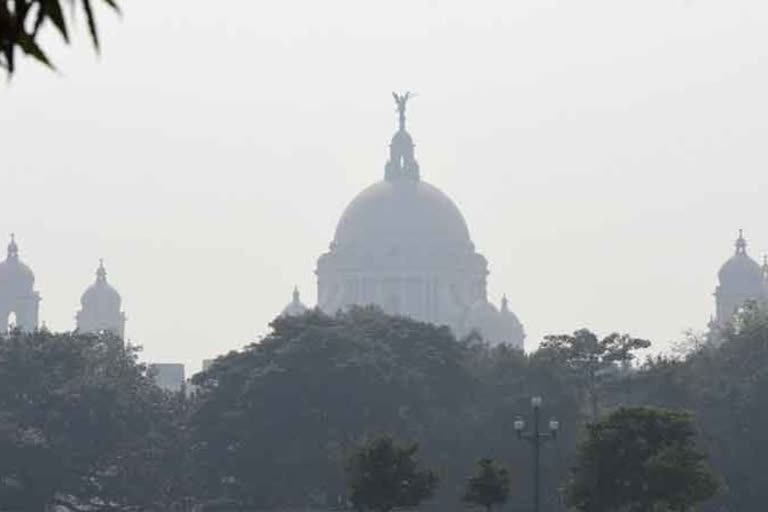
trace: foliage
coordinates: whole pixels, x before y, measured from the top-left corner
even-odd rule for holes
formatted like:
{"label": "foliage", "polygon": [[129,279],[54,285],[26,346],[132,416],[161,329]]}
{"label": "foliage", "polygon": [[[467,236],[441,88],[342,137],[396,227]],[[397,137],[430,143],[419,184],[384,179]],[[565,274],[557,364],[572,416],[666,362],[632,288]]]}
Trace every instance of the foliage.
{"label": "foliage", "polygon": [[484,507],[489,512],[495,504],[505,504],[509,496],[510,486],[510,478],[508,470],[503,467],[491,458],[483,458],[478,461],[476,473],[468,479],[465,493],[463,497],[463,501]]}
{"label": "foliage", "polygon": [[380,436],[359,447],[350,459],[347,467],[350,501],[359,510],[369,510],[377,512],[388,512],[396,508],[408,508],[416,506],[433,495],[438,481],[437,475],[430,470],[420,469],[416,456],[418,449],[418,443],[398,444],[389,436]]}
{"label": "foliage", "polygon": [[702,346],[692,352],[683,360],[660,358],[648,361],[642,371],[633,377],[634,401],[639,403],[693,410],[696,415],[701,432],[701,438],[722,481],[722,492],[714,501],[714,507],[730,510],[760,510],[768,500],[768,446],[765,442],[765,433],[768,429],[768,411],[765,407],[765,398],[768,394],[768,310],[753,305],[740,311],[733,325],[721,332],[722,340],[719,346]]}
{"label": "foliage", "polygon": [[[66,17],[64,4],[69,3],[73,14],[77,7],[81,7],[87,22],[91,39],[96,49],[99,50],[99,39],[94,10],[94,0],[71,0],[67,3],[63,0],[1,0],[0,5],[0,67],[6,69],[11,76],[16,68],[16,53],[17,49],[49,67],[53,66],[46,52],[39,44],[40,30],[48,24],[52,24],[66,44],[70,42],[69,28]],[[119,11],[116,0],[100,0],[114,10]]]}
{"label": "foliage", "polygon": [[[339,505],[346,490],[345,462],[358,444],[382,431],[418,442],[424,463],[440,469],[441,483],[433,499],[441,509],[456,509],[459,490],[467,484],[465,470],[481,456],[494,455],[504,467],[527,467],[532,463],[526,444],[513,442],[513,419],[529,410],[530,396],[543,395],[546,411],[567,426],[555,442],[542,445],[542,486],[544,502],[552,502],[582,433],[580,404],[596,395],[600,406],[623,404],[692,410],[700,440],[722,480],[722,491],[708,503],[706,510],[759,510],[768,499],[768,447],[763,439],[768,426],[768,311],[753,306],[742,310],[733,325],[722,332],[722,346],[697,345],[683,357],[649,359],[641,368],[618,369],[634,357],[633,339],[579,342],[549,338],[540,351],[529,356],[506,345],[491,347],[476,339],[456,340],[448,329],[385,314],[374,308],[356,308],[332,317],[313,311],[303,316],[278,318],[266,339],[219,358],[210,370],[196,377],[196,394],[191,400],[159,390],[136,360],[136,349],[108,336],[17,332],[0,338],[0,504],[36,511],[54,503],[80,508],[120,510],[169,510],[192,498],[210,503],[226,501],[240,507],[313,506]],[[645,436],[633,436],[634,442],[599,453],[646,459],[643,464],[607,468],[602,474],[580,459],[574,477],[584,498],[598,474],[608,479],[641,475],[648,485],[669,493],[687,488],[674,506],[704,494],[706,477],[698,488],[684,483],[702,462],[697,453],[673,447],[653,451]],[[672,412],[655,426],[676,425],[678,438],[691,440],[691,418]],[[510,488],[511,501],[527,500],[528,488]],[[608,442],[618,431],[600,429],[600,442]],[[594,376],[595,394],[587,387]],[[601,419],[585,432],[593,434]]]}
{"label": "foliage", "polygon": [[454,437],[445,424],[453,422],[454,402],[466,402],[471,385],[469,372],[463,367],[465,350],[447,329],[398,317],[389,317],[372,308],[359,308],[332,318],[315,311],[300,317],[280,317],[273,324],[273,333],[261,342],[217,360],[209,371],[197,377],[198,401],[192,424],[196,441],[196,455],[211,496],[224,495],[246,506],[266,506],[279,503],[303,503],[326,504],[345,492],[343,465],[348,451],[361,439],[369,438],[377,432],[389,431],[400,437],[423,439],[431,432],[437,432],[430,445],[441,446],[443,435]]}
{"label": "foliage", "polygon": [[175,474],[176,463],[172,462],[165,448],[177,435],[174,421],[177,411],[173,398],[160,391],[147,376],[144,367],[136,364],[136,351],[110,335],[53,334],[41,331],[33,333],[15,332],[0,339],[0,441],[0,503],[11,509],[41,511],[54,504],[74,510],[81,508],[105,508],[118,509],[128,504],[163,504],[170,500],[168,486]]}
{"label": "foliage", "polygon": [[561,365],[567,372],[565,376],[580,392],[584,401],[588,404],[592,420],[598,416],[600,409],[600,401],[607,383],[614,381],[621,376],[622,366],[628,365],[635,357],[634,351],[650,347],[651,343],[646,340],[632,337],[626,334],[613,333],[602,339],[587,329],[581,329],[572,334],[552,335],[546,336],[541,346],[538,356],[552,363]]}
{"label": "foliage", "polygon": [[569,501],[577,510],[593,512],[627,511],[652,512],[659,509],[681,511],[689,510],[696,504],[712,497],[717,490],[717,482],[706,461],[706,456],[697,448],[691,416],[686,413],[654,408],[622,408],[587,426],[588,436],[580,448],[572,481],[569,487]]}
{"label": "foliage", "polygon": [[[548,409],[566,423],[575,422],[578,413],[569,393],[558,380],[556,370],[533,362],[524,353],[504,345],[492,348],[476,340],[456,340],[449,329],[400,317],[388,316],[374,308],[355,308],[331,317],[315,311],[302,316],[277,318],[265,340],[219,358],[209,370],[193,379],[198,389],[190,426],[200,499],[223,497],[243,507],[336,505],[346,489],[344,462],[357,443],[383,432],[419,442],[421,455],[430,466],[440,467],[441,485],[434,498],[443,509],[457,506],[456,490],[466,484],[466,469],[482,455],[499,453],[499,446],[508,446],[500,456],[506,467],[530,465],[530,452],[524,444],[511,442],[514,417],[529,409],[530,395],[539,394],[546,396]],[[547,489],[555,489],[574,438],[578,429],[569,429],[559,451],[549,446],[543,455]]]}

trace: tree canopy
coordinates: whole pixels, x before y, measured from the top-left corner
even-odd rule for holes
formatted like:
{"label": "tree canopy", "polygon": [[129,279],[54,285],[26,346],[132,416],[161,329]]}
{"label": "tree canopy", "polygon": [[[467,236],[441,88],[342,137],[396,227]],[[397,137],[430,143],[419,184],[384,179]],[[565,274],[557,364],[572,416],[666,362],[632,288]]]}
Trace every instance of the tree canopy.
{"label": "tree canopy", "polygon": [[652,512],[659,509],[685,512],[695,505],[712,497],[717,490],[717,482],[706,461],[706,455],[697,447],[692,418],[689,414],[675,411],[641,407],[619,409],[587,426],[587,438],[580,447],[569,490],[569,501],[576,509],[586,512]]}
{"label": "tree canopy", "polygon": [[510,480],[509,471],[492,459],[488,458],[483,458],[478,461],[476,473],[468,479],[463,501],[472,504],[482,506],[489,512],[491,511],[494,505],[500,505],[506,503],[509,495],[510,487]]}
{"label": "tree canopy", "polygon": [[53,504],[74,510],[84,507],[119,508],[124,505],[164,503],[169,497],[167,485],[174,473],[165,449],[176,436],[171,418],[176,417],[173,399],[156,387],[142,366],[137,364],[135,349],[123,345],[122,341],[110,335],[53,334],[45,331],[22,333],[18,331],[0,338],[0,497],[0,503],[11,509],[42,511]]}
{"label": "tree canopy", "polygon": [[[443,506],[458,506],[456,491],[465,484],[466,471],[481,455],[497,453],[502,443],[508,446],[500,457],[506,466],[530,464],[527,447],[508,443],[516,415],[527,410],[531,394],[543,394],[565,422],[578,415],[568,390],[560,388],[554,371],[535,365],[523,353],[506,346],[491,348],[474,340],[457,340],[448,328],[387,315],[375,308],[355,308],[331,317],[315,311],[302,316],[277,318],[267,338],[218,359],[209,370],[193,379],[198,388],[191,426],[197,468],[205,468],[202,476],[210,497],[221,496],[244,506],[269,506],[277,504],[329,505],[345,492],[344,461],[360,442],[383,432],[419,443],[425,464],[440,468],[442,483],[434,499]],[[563,469],[548,450],[545,458],[548,485],[553,488]]]}
{"label": "tree canopy", "polygon": [[631,377],[634,403],[689,410],[695,413],[703,444],[710,455],[712,464],[722,479],[722,490],[713,502],[714,506],[735,510],[757,510],[768,500],[768,446],[765,442],[765,433],[768,429],[768,412],[765,407],[765,398],[768,394],[768,309],[752,305],[739,313],[733,325],[722,332],[722,343],[717,346],[707,345],[699,346],[682,359],[657,358],[647,362],[644,369]]}
{"label": "tree canopy", "polygon": [[397,508],[413,508],[433,495],[438,482],[437,474],[430,470],[421,468],[416,458],[418,447],[418,443],[396,443],[391,436],[380,436],[360,446],[350,458],[347,467],[348,482],[351,502],[358,510],[368,510],[376,512],[388,512]]}
{"label": "tree canopy", "polygon": [[[374,308],[356,308],[330,317],[314,310],[302,316],[277,318],[266,338],[220,357],[208,370],[195,377],[191,398],[161,392],[136,358],[136,349],[108,336],[17,332],[0,338],[0,503],[35,511],[53,503],[118,510],[168,510],[191,499],[200,504],[257,508],[337,506],[347,494],[345,463],[360,445],[383,432],[417,443],[424,466],[438,469],[441,483],[430,502],[445,510],[460,509],[462,494],[480,504],[479,492],[468,493],[466,471],[480,458],[494,457],[499,466],[524,470],[532,465],[527,445],[514,442],[513,420],[530,409],[530,396],[544,396],[544,416],[556,416],[565,427],[556,442],[542,445],[542,502],[554,502],[571,466],[583,500],[594,499],[592,478],[641,478],[672,506],[685,507],[688,500],[703,498],[705,486],[692,486],[688,478],[704,463],[694,448],[707,453],[722,482],[722,490],[705,504],[702,510],[757,510],[768,500],[768,448],[763,441],[768,422],[763,400],[768,393],[768,312],[758,308],[744,309],[719,346],[700,345],[682,358],[657,357],[640,366],[621,365],[634,354],[620,339],[614,356],[599,349],[592,356],[569,355],[569,340],[527,355],[506,345],[491,347],[476,338],[457,340],[448,329],[386,314]],[[596,381],[599,412],[608,412],[588,428],[583,424],[591,415],[582,361],[609,370]],[[607,457],[600,467],[611,468],[610,474],[598,473],[577,448],[580,439],[596,433],[594,454]],[[672,432],[680,442],[666,448],[643,429],[649,425]],[[528,502],[528,485],[509,488],[510,502]],[[662,414],[630,413],[616,406],[670,408]],[[644,460],[628,475],[621,460]],[[619,434],[630,426],[638,431],[626,441]]]}
{"label": "tree canopy", "polygon": [[606,384],[616,379],[627,364],[631,363],[637,350],[650,347],[651,343],[647,340],[633,337],[627,334],[613,333],[601,339],[594,333],[586,329],[580,329],[572,334],[552,335],[546,336],[541,346],[539,356],[559,364],[565,371],[563,376],[581,393],[584,401],[588,405],[592,420],[600,413],[600,400],[606,390]]}
{"label": "tree canopy", "polygon": [[217,360],[211,369],[195,379],[198,390],[198,402],[192,426],[200,441],[198,454],[211,470],[208,481],[215,490],[239,502],[265,504],[294,501],[300,495],[324,503],[345,490],[343,463],[349,450],[361,440],[383,431],[405,438],[421,439],[439,422],[450,417],[445,412],[467,395],[471,381],[463,360],[463,348],[447,329],[386,315],[372,308],[359,308],[332,318],[315,311],[300,317],[280,317],[273,323],[273,332],[261,342]]}

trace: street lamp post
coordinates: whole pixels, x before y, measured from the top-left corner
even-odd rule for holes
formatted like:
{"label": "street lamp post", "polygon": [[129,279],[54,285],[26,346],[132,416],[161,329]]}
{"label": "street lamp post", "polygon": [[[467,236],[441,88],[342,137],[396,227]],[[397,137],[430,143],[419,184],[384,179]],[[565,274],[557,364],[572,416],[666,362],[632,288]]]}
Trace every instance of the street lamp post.
{"label": "street lamp post", "polygon": [[559,428],[559,422],[554,418],[550,419],[548,426],[549,430],[545,432],[540,432],[540,411],[543,399],[539,396],[534,396],[531,400],[531,404],[533,411],[533,423],[530,431],[525,432],[525,422],[520,416],[514,421],[514,428],[519,440],[526,440],[531,442],[533,448],[534,468],[533,490],[534,512],[540,512],[540,447],[543,442],[556,439]]}

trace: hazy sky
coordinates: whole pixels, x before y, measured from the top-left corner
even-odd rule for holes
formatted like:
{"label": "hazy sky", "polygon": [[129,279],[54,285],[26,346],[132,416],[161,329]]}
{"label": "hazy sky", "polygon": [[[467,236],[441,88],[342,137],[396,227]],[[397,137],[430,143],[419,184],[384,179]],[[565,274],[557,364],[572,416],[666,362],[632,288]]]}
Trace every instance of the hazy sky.
{"label": "hazy sky", "polygon": [[489,292],[495,303],[505,291],[528,332],[527,347],[535,347],[543,335],[587,327],[602,333],[618,330],[649,338],[664,349],[686,329],[703,329],[712,310],[717,269],[732,254],[737,228],[744,228],[753,258],[768,250],[768,5],[764,0],[523,0],[491,2],[441,1],[275,1],[129,0],[122,19],[102,11],[103,55],[95,58],[79,22],[74,49],[55,45],[54,57],[62,72],[56,75],[25,60],[11,84],[0,83],[0,237],[16,232],[23,260],[33,268],[42,297],[41,316],[53,330],[71,330],[81,293],[93,280],[99,257],[104,257],[110,280],[123,295],[128,337],[145,347],[145,359],[191,365],[256,339],[287,302],[296,283],[306,303],[315,304],[315,259],[326,249],[344,206],[366,185],[381,178],[396,118],[390,92],[409,90],[419,94],[409,106],[409,128],[415,140],[423,178],[444,190],[462,209],[477,249],[490,260]]}

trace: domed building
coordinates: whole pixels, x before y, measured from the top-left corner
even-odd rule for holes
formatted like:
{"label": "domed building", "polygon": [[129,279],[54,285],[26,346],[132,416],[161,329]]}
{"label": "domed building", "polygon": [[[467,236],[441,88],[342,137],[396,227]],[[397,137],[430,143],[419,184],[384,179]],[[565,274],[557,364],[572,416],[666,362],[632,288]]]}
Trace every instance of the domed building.
{"label": "domed building", "polygon": [[299,316],[303,314],[308,311],[308,308],[301,302],[299,290],[295,286],[292,296],[291,302],[284,307],[281,313],[281,316]]}
{"label": "domed building", "polygon": [[88,287],[81,297],[81,303],[82,309],[76,314],[77,330],[81,332],[97,332],[109,331],[117,335],[122,339],[124,335],[126,316],[121,310],[121,295],[107,281],[103,261],[100,261],[96,274],[96,281]]}
{"label": "domed building", "polygon": [[392,138],[383,179],[367,187],[355,197],[342,213],[328,251],[319,258],[316,271],[318,282],[318,307],[330,314],[353,305],[379,305],[386,313],[405,315],[418,320],[450,326],[459,337],[475,329],[490,343],[506,342],[522,349],[524,338],[523,327],[504,301],[501,311],[487,301],[488,263],[484,256],[476,252],[465,220],[455,203],[438,188],[422,180],[412,138],[406,129],[406,104],[410,95],[395,95],[399,113],[399,128]]}
{"label": "domed building", "polygon": [[761,266],[747,254],[747,243],[740,229],[735,245],[735,254],[724,263],[718,273],[719,284],[715,291],[716,309],[715,314],[710,323],[710,328],[714,331],[730,323],[735,313],[749,301],[763,302],[768,298],[768,265]]}
{"label": "domed building", "polygon": [[9,327],[14,326],[26,331],[31,331],[37,329],[38,321],[40,296],[34,289],[35,278],[32,270],[19,259],[19,248],[12,234],[7,250],[7,257],[0,265],[0,332],[5,332]]}

